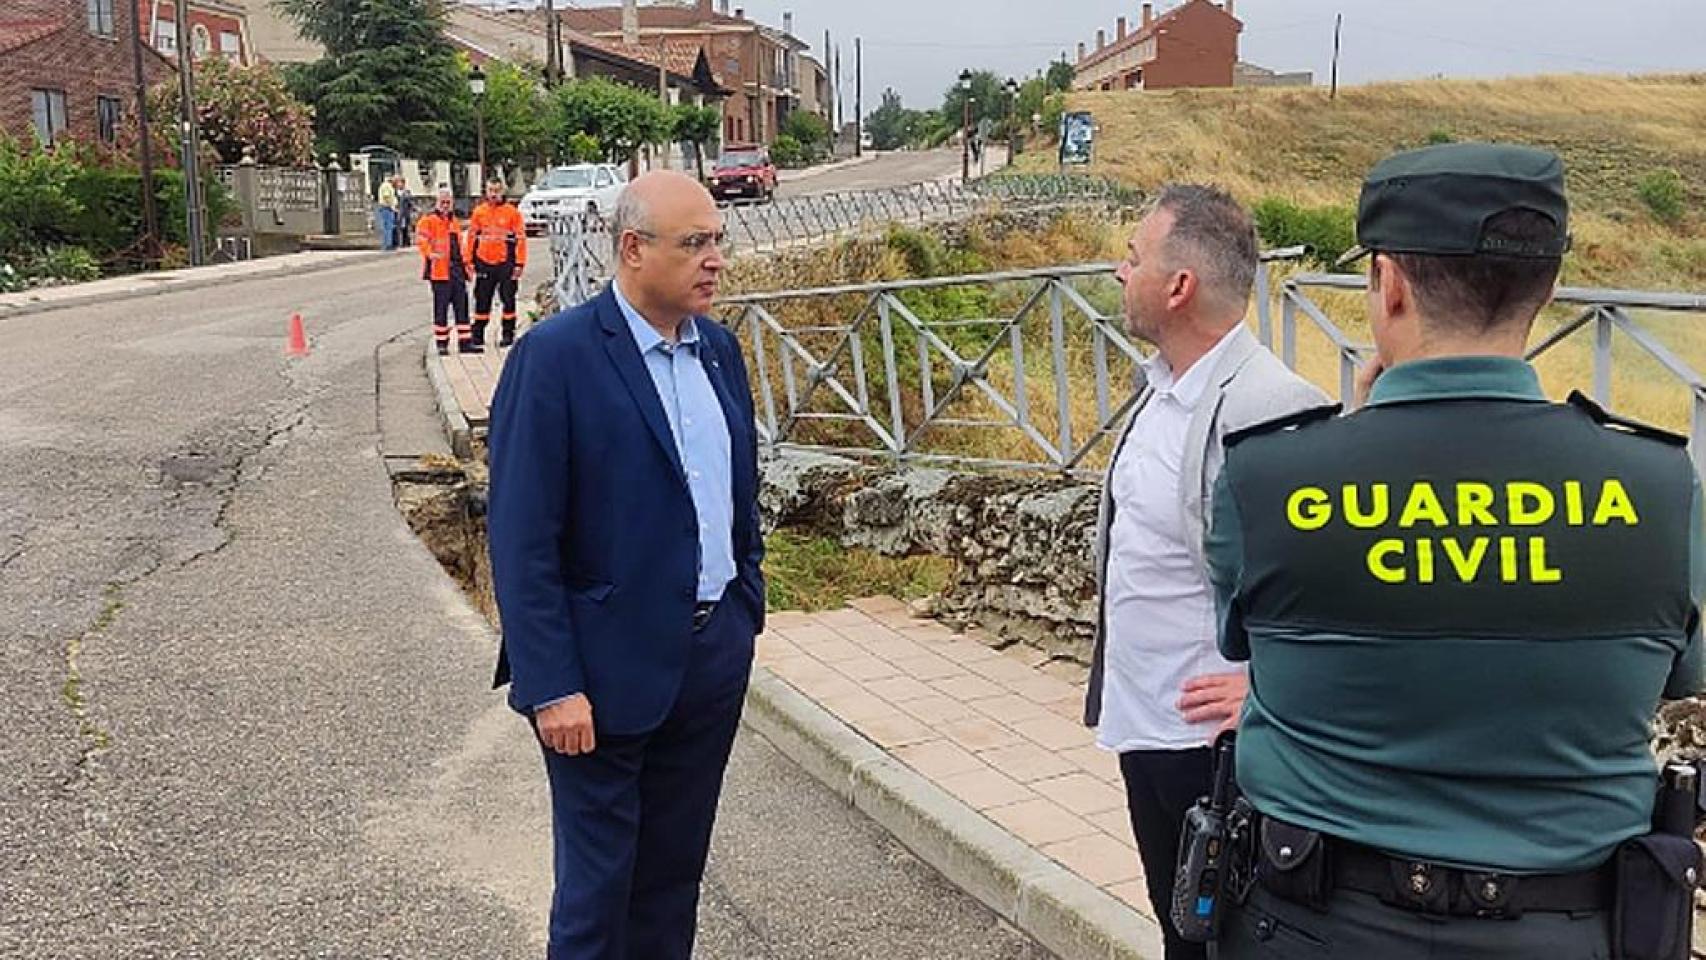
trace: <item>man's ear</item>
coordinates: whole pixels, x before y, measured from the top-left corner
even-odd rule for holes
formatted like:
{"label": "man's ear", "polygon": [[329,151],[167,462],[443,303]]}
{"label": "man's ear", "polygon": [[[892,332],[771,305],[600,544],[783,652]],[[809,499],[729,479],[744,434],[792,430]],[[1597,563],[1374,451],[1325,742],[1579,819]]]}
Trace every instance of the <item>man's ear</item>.
{"label": "man's ear", "polygon": [[631,231],[626,231],[617,237],[618,258],[624,263],[632,267],[638,267],[640,254],[639,250],[640,242],[638,235]]}
{"label": "man's ear", "polygon": [[1376,255],[1374,269],[1379,271],[1378,293],[1385,315],[1390,317],[1399,316],[1411,310],[1413,303],[1411,286],[1408,278],[1392,256]]}
{"label": "man's ear", "polygon": [[1174,310],[1182,309],[1193,301],[1199,289],[1199,281],[1193,270],[1181,270],[1173,273],[1168,282],[1167,292],[1167,306]]}

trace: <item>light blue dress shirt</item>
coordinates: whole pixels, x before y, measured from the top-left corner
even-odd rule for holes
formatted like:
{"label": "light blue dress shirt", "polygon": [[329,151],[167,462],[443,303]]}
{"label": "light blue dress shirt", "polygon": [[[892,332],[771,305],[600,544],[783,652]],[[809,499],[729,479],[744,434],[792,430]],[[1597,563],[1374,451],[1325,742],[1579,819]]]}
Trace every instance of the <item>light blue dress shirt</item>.
{"label": "light blue dress shirt", "polygon": [[717,602],[736,573],[733,545],[733,509],[731,441],[722,406],[708,376],[701,353],[704,348],[695,318],[689,318],[682,328],[679,341],[672,345],[645,320],[613,281],[611,288],[641,353],[671,428],[699,523],[699,570],[696,596],[700,602]]}

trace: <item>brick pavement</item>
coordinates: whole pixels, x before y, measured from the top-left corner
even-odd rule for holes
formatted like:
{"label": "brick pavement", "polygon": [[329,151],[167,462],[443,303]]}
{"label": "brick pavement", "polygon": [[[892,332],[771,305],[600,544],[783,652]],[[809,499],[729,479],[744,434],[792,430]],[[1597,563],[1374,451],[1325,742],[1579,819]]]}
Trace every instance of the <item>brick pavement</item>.
{"label": "brick pavement", "polygon": [[757,658],[762,666],[913,770],[1034,849],[1145,915],[1151,915],[1133,842],[1116,757],[1095,747],[1092,732],[1081,724],[1085,670],[1049,661],[1046,654],[1020,646],[997,652],[979,630],[957,634],[937,621],[915,619],[903,603],[890,597],[854,601],[848,608],[816,614],[784,612],[770,614],[767,632],[759,638]]}

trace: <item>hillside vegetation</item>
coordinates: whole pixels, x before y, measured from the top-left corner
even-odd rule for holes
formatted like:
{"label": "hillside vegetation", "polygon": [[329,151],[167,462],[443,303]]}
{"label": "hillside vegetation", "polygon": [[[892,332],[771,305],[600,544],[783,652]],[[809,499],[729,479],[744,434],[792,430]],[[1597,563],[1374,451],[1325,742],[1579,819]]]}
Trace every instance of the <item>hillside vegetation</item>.
{"label": "hillside vegetation", "polygon": [[[1073,94],[1068,108],[1093,111],[1099,126],[1096,161],[1090,171],[1147,188],[1177,180],[1220,183],[1248,203],[1277,198],[1306,206],[1340,206],[1348,217],[1362,177],[1375,162],[1394,150],[1445,141],[1496,140],[1548,147],[1564,156],[1575,215],[1576,254],[1571,257],[1564,282],[1581,285],[1706,290],[1706,74],[1638,77],[1550,76],[1488,81],[1429,81],[1342,88],[1336,102],[1322,88],[1209,90]],[[1040,151],[1022,160],[1028,169],[1047,169],[1054,160]]]}

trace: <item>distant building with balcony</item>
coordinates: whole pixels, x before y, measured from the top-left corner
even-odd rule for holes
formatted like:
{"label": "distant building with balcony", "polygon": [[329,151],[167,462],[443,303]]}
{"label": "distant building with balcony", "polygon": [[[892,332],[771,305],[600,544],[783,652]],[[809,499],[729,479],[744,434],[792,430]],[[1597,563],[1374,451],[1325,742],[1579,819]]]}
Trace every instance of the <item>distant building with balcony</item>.
{"label": "distant building with balcony", "polygon": [[1073,86],[1079,90],[1156,90],[1191,87],[1231,87],[1235,84],[1239,38],[1244,25],[1234,15],[1234,0],[1217,4],[1208,0],[1189,0],[1157,16],[1153,2],[1142,3],[1136,29],[1129,29],[1127,17],[1119,17],[1111,43],[1105,30],[1098,30],[1094,50],[1080,42]]}

